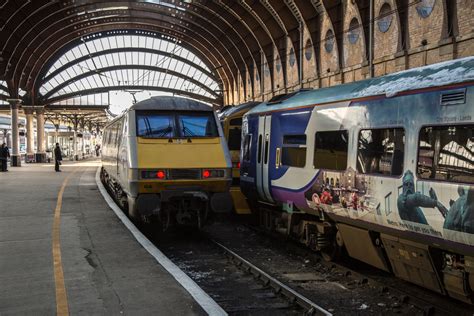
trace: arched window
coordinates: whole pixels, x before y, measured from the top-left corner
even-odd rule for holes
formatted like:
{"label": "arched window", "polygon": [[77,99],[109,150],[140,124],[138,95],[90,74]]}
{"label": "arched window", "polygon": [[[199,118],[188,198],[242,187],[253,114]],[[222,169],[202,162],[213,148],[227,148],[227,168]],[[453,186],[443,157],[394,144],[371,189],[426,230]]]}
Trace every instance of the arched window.
{"label": "arched window", "polygon": [[334,33],[332,29],[329,29],[326,34],[324,47],[327,53],[331,53],[333,49],[335,40]]}
{"label": "arched window", "polygon": [[348,35],[348,39],[351,44],[353,44],[357,43],[358,40],[361,32],[359,22],[357,19],[358,18],[353,18],[350,23],[349,28]]}
{"label": "arched window", "polygon": [[418,4],[416,5],[416,9],[420,17],[425,18],[429,17],[431,14],[436,3],[436,0],[420,0]]}
{"label": "arched window", "polygon": [[384,33],[388,31],[391,25],[393,18],[393,13],[391,12],[391,8],[389,3],[384,3],[381,8],[379,13],[379,17],[377,22],[378,26],[380,32]]}
{"label": "arched window", "polygon": [[136,30],[123,30],[92,34],[84,37],[73,47],[61,55],[46,72],[39,89],[40,97],[44,102],[62,102],[67,99],[73,99],[81,95],[92,95],[109,91],[129,90],[131,89],[160,91],[197,98],[210,103],[219,97],[219,87],[218,80],[205,63],[192,52],[181,45],[181,41],[161,34]]}
{"label": "arched window", "polygon": [[313,53],[313,49],[312,44],[310,40],[311,39],[307,39],[305,46],[305,56],[308,61],[312,59]]}

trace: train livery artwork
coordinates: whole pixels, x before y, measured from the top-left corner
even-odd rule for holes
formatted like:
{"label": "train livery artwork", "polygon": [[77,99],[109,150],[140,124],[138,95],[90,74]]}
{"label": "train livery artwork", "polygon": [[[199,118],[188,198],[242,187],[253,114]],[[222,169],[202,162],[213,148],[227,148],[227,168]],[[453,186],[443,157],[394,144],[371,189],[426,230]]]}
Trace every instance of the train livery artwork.
{"label": "train livery artwork", "polygon": [[241,161],[241,189],[266,226],[274,226],[332,259],[343,249],[352,257],[394,273],[399,277],[468,302],[473,302],[474,276],[474,57],[461,59],[409,70],[377,78],[279,97],[255,107],[244,116]]}

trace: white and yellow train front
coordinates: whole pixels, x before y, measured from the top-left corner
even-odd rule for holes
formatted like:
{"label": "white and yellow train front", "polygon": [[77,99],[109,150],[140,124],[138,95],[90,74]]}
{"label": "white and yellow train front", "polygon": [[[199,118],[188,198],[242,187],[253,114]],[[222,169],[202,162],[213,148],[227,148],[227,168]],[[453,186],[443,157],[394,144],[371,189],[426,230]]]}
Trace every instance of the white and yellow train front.
{"label": "white and yellow train front", "polygon": [[134,105],[121,117],[109,124],[104,135],[103,168],[105,176],[117,197],[128,209],[129,215],[136,219],[146,219],[157,218],[167,226],[174,223],[200,226],[208,219],[211,212],[229,212],[232,208],[232,200],[229,193],[232,166],[226,142],[216,116],[211,107],[199,102],[183,98],[169,97],[155,97]]}

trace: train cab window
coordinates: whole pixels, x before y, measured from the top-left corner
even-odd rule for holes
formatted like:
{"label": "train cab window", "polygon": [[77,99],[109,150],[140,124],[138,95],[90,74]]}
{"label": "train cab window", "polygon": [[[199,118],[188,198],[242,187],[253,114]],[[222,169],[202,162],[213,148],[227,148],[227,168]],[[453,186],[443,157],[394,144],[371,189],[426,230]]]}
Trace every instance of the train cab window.
{"label": "train cab window", "polygon": [[257,153],[258,159],[258,163],[261,163],[262,159],[262,135],[259,135],[258,142],[258,155]]}
{"label": "train cab window", "polygon": [[229,128],[228,144],[229,150],[240,150],[241,144],[241,129],[239,128],[231,128],[230,130]]}
{"label": "train cab window", "polygon": [[178,115],[178,119],[180,126],[180,137],[219,137],[218,133],[214,115],[212,112],[206,112],[204,113],[198,113],[182,114]]}
{"label": "train cab window", "polygon": [[241,126],[242,124],[242,119],[241,117],[239,118],[235,118],[230,120],[229,125],[234,126]]}
{"label": "train cab window", "polygon": [[391,176],[399,176],[403,173],[404,153],[405,133],[402,128],[390,128],[388,129],[373,129],[361,130],[359,134],[358,144],[357,165],[358,172],[366,174],[377,174]]}
{"label": "train cab window", "polygon": [[306,135],[285,135],[283,138],[283,144],[281,152],[281,164],[286,166],[293,167],[303,168],[306,163]]}
{"label": "train cab window", "polygon": [[175,124],[174,115],[170,114],[162,113],[153,113],[145,112],[143,113],[137,112],[137,136],[141,137],[160,138],[169,138],[175,136]]}
{"label": "train cab window", "polygon": [[452,125],[450,126],[439,126],[423,127],[420,131],[419,138],[418,153],[417,172],[420,178],[453,182],[474,183],[474,125]]}
{"label": "train cab window", "polygon": [[244,139],[243,148],[243,156],[242,156],[244,161],[250,161],[250,149],[252,136],[251,134],[247,134]]}
{"label": "train cab window", "polygon": [[347,166],[348,146],[348,133],[345,129],[340,131],[325,131],[316,133],[315,137],[314,160],[313,159],[314,168],[318,169],[341,170],[346,170]]}

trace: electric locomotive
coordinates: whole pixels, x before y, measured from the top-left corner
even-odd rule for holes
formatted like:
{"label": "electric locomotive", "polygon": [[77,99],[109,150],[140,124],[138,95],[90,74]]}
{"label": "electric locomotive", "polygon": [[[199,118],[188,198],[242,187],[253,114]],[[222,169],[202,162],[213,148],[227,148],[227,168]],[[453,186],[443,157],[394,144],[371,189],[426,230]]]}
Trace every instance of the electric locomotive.
{"label": "electric locomotive", "polygon": [[160,96],[136,103],[105,127],[103,137],[101,178],[132,219],[145,222],[158,220],[165,229],[174,224],[202,227],[214,212],[230,212],[232,208],[232,201],[229,191],[231,180],[231,160],[225,139],[217,117],[210,106],[193,100],[175,97]]}
{"label": "electric locomotive", "polygon": [[244,116],[241,155],[241,187],[251,206],[266,227],[286,234],[321,252],[326,259],[333,260],[344,250],[350,256],[384,270],[393,272],[396,276],[463,301],[473,303],[474,296],[474,57],[468,57],[357,82],[277,97],[252,109]]}

